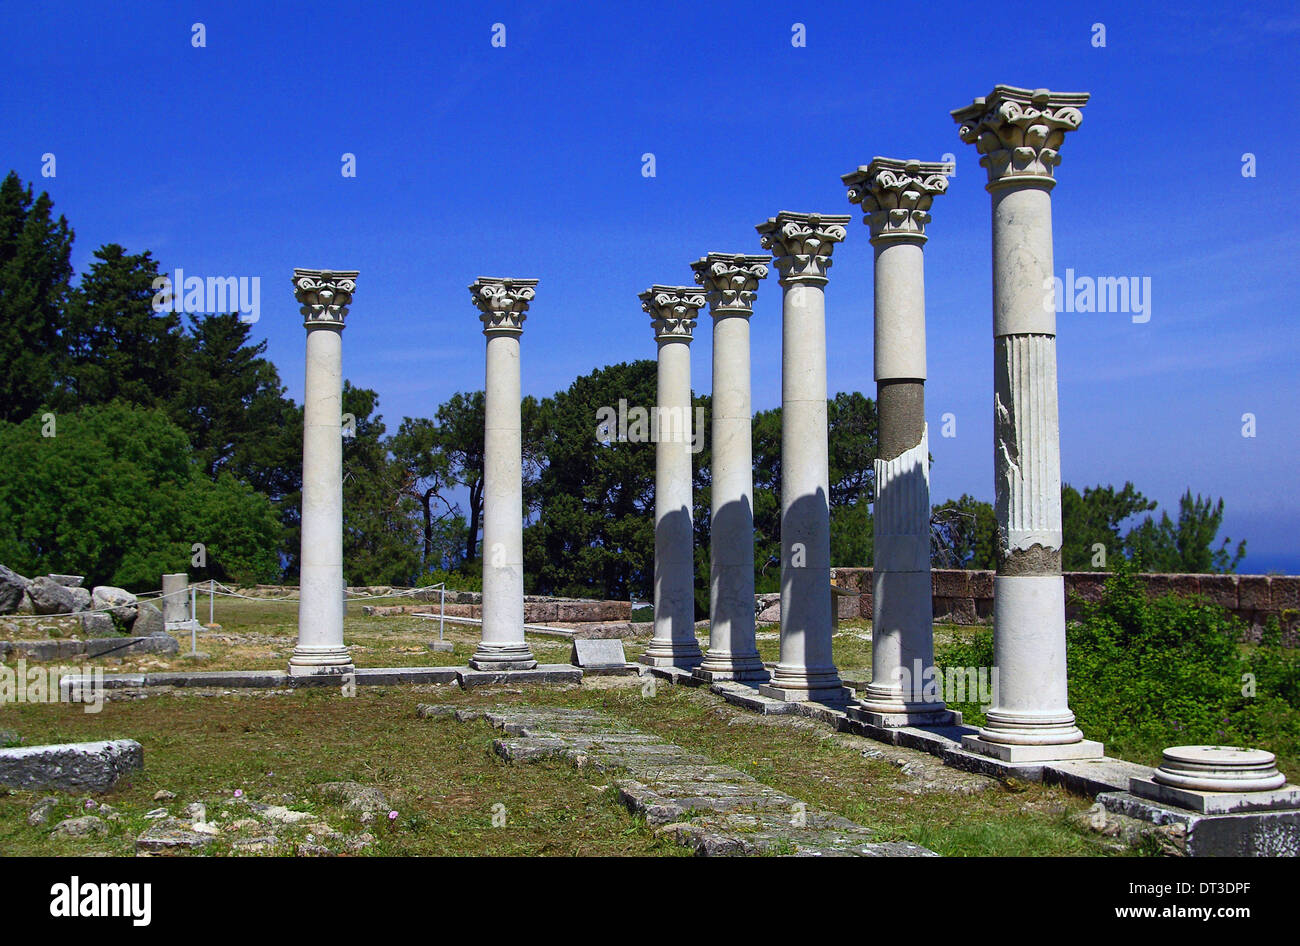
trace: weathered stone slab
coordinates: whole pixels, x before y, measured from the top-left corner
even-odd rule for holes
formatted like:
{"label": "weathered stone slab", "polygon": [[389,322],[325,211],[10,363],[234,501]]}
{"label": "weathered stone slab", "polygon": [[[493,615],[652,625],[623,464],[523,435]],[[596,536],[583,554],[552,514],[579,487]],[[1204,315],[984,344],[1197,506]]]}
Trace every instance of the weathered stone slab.
{"label": "weathered stone slab", "polygon": [[115,633],[116,628],[112,618],[107,612],[91,611],[79,615],[80,622],[83,636],[91,638],[102,637]]}
{"label": "weathered stone slab", "polygon": [[137,653],[176,654],[180,648],[177,639],[168,636],[145,636],[92,639],[85,642],[85,654],[89,657],[117,657]]}
{"label": "weathered stone slab", "polygon": [[796,704],[759,695],[757,687],[735,682],[718,682],[710,684],[709,689],[730,704],[765,715],[788,715],[797,713]]}
{"label": "weathered stone slab", "polygon": [[62,574],[51,574],[46,577],[58,584],[68,588],[80,588],[84,582],[84,576],[80,575]]}
{"label": "weathered stone slab", "polygon": [[411,668],[360,668],[355,671],[355,681],[357,685],[429,684],[456,684],[462,668],[452,667],[413,667]]}
{"label": "weathered stone slab", "polygon": [[132,740],[109,741],[48,745],[0,749],[0,784],[11,788],[28,789],[53,788],[71,792],[84,791],[104,792],[112,788],[127,774],[143,768],[143,750],[139,743]]}
{"label": "weathered stone slab", "polygon": [[571,649],[570,663],[583,669],[596,668],[624,668],[627,664],[622,641],[617,639],[574,639]]}
{"label": "weathered stone slab", "polygon": [[479,686],[506,685],[575,684],[581,683],[582,673],[580,669],[567,665],[540,665],[534,669],[524,670],[480,671],[467,668],[458,668],[460,686],[466,689]]}
{"label": "weathered stone slab", "polygon": [[290,682],[288,674],[282,671],[209,671],[148,673],[140,685],[149,686],[244,688],[276,688],[288,686]]}
{"label": "weathered stone slab", "polygon": [[1061,786],[1076,794],[1091,796],[1110,791],[1128,791],[1130,778],[1148,778],[1154,770],[1150,767],[1110,757],[1094,760],[1078,760],[1047,763],[1043,768],[1043,780],[1045,784]]}
{"label": "weathered stone slab", "polygon": [[81,641],[51,639],[49,640],[20,640],[10,642],[9,651],[16,657],[21,657],[33,660],[59,660],[84,655],[86,645]]}

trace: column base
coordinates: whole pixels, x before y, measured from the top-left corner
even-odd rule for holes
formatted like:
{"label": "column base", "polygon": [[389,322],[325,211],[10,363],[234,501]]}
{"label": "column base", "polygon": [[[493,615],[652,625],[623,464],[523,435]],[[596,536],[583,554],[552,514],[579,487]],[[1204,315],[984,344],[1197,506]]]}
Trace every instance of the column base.
{"label": "column base", "polygon": [[865,703],[859,703],[848,707],[847,714],[851,719],[879,728],[900,728],[904,727],[935,728],[960,726],[962,722],[962,713],[942,707],[937,709],[908,709],[901,711],[890,710],[884,711]]}
{"label": "column base", "polygon": [[671,641],[652,641],[640,659],[641,663],[653,667],[672,667],[692,671],[703,663],[704,656],[695,640],[685,642]]}
{"label": "column base", "polygon": [[354,673],[355,669],[347,647],[300,645],[294,650],[289,663],[288,672],[290,677],[337,676]]}
{"label": "column base", "polygon": [[522,640],[503,643],[480,642],[469,662],[470,668],[480,671],[523,670],[535,669],[539,662],[534,658],[527,643]]}
{"label": "column base", "polygon": [[963,736],[962,749],[1010,763],[1060,761],[1103,758],[1105,745],[1099,742],[1083,739],[1072,743],[1056,744],[1023,745],[994,742],[987,740],[982,729],[980,734]]}
{"label": "column base", "polygon": [[842,683],[834,667],[827,670],[814,670],[806,668],[784,668],[778,664],[770,682],[759,687],[759,695],[787,702],[812,702],[842,708],[853,701],[853,690]]}
{"label": "column base", "polygon": [[711,652],[706,654],[703,661],[694,671],[694,676],[706,682],[723,681],[754,682],[767,682],[772,676],[756,653],[748,655],[715,654]]}

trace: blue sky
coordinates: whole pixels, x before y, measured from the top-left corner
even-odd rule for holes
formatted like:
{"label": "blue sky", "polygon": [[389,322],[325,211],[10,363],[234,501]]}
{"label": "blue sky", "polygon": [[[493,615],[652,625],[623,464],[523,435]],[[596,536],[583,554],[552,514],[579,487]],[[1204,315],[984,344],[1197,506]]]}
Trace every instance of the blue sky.
{"label": "blue sky", "polygon": [[[1067,137],[1053,197],[1056,273],[1151,277],[1151,321],[1135,325],[1128,314],[1064,313],[1058,318],[1063,475],[1076,486],[1129,481],[1170,508],[1185,488],[1226,498],[1226,533],[1250,541],[1244,570],[1300,570],[1300,500],[1295,492],[1300,393],[1294,276],[1300,252],[1300,190],[1295,177],[1300,14],[1293,5],[999,4],[897,4],[549,4],[5,3],[0,7],[0,158],[50,193],[78,232],[74,260],[79,272],[102,242],[153,250],[165,271],[262,277],[262,314],[256,326],[293,397],[301,401],[304,334],[288,278],[294,266],[361,270],[344,344],[346,376],[378,391],[390,430],[406,415],[429,416],[452,392],[482,387],[483,337],[466,288],[477,274],[531,276],[541,280],[523,340],[524,391],[544,397],[601,364],[654,356],[654,340],[636,294],[653,283],[689,283],[689,262],[709,251],[760,252],[753,225],[781,209],[855,214],[827,286],[830,389],[872,392],[871,245],[838,177],[878,155],[958,161],[949,193],[936,199],[926,248],[931,442],[935,501],[966,492],[992,500],[992,367],[989,203],[983,170],[947,113],[1000,83],[1093,93],[1081,129]],[[780,403],[780,292],[773,276],[761,290],[752,323],[755,409]],[[710,344],[705,320],[693,348],[695,388],[709,390]],[[956,415],[957,437],[937,436],[943,413]],[[42,154],[56,154],[57,178],[40,178]],[[357,177],[341,176],[342,153],[356,154]],[[656,154],[656,177],[641,176],[643,153]],[[791,45],[793,23],[806,25],[807,47]],[[206,48],[191,46],[193,23],[205,24]],[[1257,437],[1241,436],[1245,412],[1256,415]],[[493,23],[505,24],[506,47],[491,46]],[[1256,177],[1242,177],[1243,153],[1255,154]],[[1105,24],[1106,47],[1093,47],[1093,23]]]}

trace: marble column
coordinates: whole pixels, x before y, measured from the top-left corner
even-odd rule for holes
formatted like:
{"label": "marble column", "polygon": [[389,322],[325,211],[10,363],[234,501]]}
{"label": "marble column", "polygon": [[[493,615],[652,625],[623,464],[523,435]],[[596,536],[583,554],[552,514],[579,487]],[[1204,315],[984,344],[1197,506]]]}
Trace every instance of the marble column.
{"label": "marble column", "polygon": [[711,253],[692,264],[697,283],[704,289],[713,321],[712,434],[710,545],[710,645],[696,676],[706,680],[767,681],[770,676],[759,657],[755,639],[755,624],[750,333],[749,321],[759,283],[767,274],[767,256]]}
{"label": "marble column", "polygon": [[483,583],[481,640],[468,665],[475,670],[532,669],[538,665],[524,636],[523,525],[520,342],[524,320],[539,280],[480,277],[469,287],[486,335],[485,423],[482,564]]}
{"label": "marble column", "polygon": [[783,292],[782,371],[781,617],[780,658],[769,683],[761,685],[759,693],[776,699],[844,705],[852,692],[842,684],[832,659],[833,607],[830,586],[830,550],[825,308],[824,290],[834,245],[844,239],[850,216],[782,212],[758,226],[762,246],[773,253]]}
{"label": "marble column", "polygon": [[987,96],[952,112],[963,141],[976,145],[992,199],[995,479],[998,543],[994,595],[995,667],[998,673],[994,702],[978,735],[964,738],[965,747],[1012,763],[1101,757],[1102,745],[1084,739],[1068,706],[1063,579],[1061,573],[1062,528],[1051,206],[1054,170],[1065,134],[1079,127],[1088,95],[998,86]]}
{"label": "marble column", "polygon": [[853,717],[877,726],[944,726],[957,721],[938,693],[934,664],[932,592],[930,562],[930,501],[927,428],[924,410],[924,384],[927,377],[923,253],[932,200],[947,189],[946,165],[877,157],[868,165],[842,177],[851,202],[861,205],[874,249],[874,373],[877,386],[878,456],[875,462],[872,681],[849,712]]}
{"label": "marble column", "polygon": [[356,285],[358,272],[294,269],[293,283],[307,332],[304,410],[300,572],[299,637],[289,664],[290,676],[350,674],[354,669],[343,635],[344,613],[342,543],[342,382],[341,335]]}
{"label": "marble column", "polygon": [[698,311],[705,303],[704,291],[694,287],[655,286],[640,294],[643,308],[650,315],[658,347],[657,370],[657,403],[651,428],[656,442],[654,607],[654,635],[641,660],[651,666],[693,670],[703,659],[694,629],[694,584],[691,434],[692,421],[690,347]]}

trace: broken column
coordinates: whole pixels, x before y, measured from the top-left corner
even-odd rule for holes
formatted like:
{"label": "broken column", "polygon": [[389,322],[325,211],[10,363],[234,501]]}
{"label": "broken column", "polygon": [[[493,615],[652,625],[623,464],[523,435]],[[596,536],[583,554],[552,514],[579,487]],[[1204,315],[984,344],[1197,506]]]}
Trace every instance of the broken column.
{"label": "broken column", "polygon": [[705,304],[705,292],[695,287],[654,286],[639,295],[644,310],[650,314],[658,348],[657,369],[657,401],[652,424],[656,448],[654,601],[654,634],[641,659],[650,666],[693,670],[703,659],[694,629],[694,583],[691,438],[692,416],[690,367],[690,346],[699,309]]}
{"label": "broken column", "polygon": [[875,726],[942,726],[955,722],[934,685],[933,619],[930,562],[930,501],[927,428],[924,410],[924,384],[927,377],[923,253],[933,197],[947,190],[946,166],[941,164],[876,157],[866,166],[841,178],[849,188],[849,200],[862,206],[874,250],[874,363],[878,412],[878,456],[875,462],[872,680],[849,714]]}
{"label": "broken column", "polygon": [[191,619],[190,608],[189,582],[187,573],[172,573],[162,575],[162,607],[165,626],[169,628],[186,624]]}
{"label": "broken column", "polygon": [[1085,740],[1068,706],[1063,577],[1061,573],[1062,527],[1051,208],[1054,169],[1065,134],[1079,127],[1088,95],[996,86],[989,95],[953,112],[963,141],[976,145],[987,173],[993,213],[993,307],[995,407],[995,486],[998,529],[998,564],[994,587],[995,664],[998,674],[995,700],[978,735],[964,738],[965,747],[1012,763],[1102,756],[1102,744]]}
{"label": "broken column", "polygon": [[293,281],[307,333],[305,384],[301,521],[299,640],[289,663],[290,676],[307,676],[351,673],[354,669],[343,635],[342,488],[342,386],[341,335],[356,284],[357,272],[295,269]]}
{"label": "broken column", "polygon": [[539,280],[480,277],[469,287],[487,337],[485,401],[484,484],[482,554],[482,638],[469,664],[476,670],[531,669],[538,666],[524,637],[523,524],[520,339],[523,321]]}
{"label": "broken column", "polygon": [[783,291],[782,376],[781,615],[780,658],[770,683],[760,686],[761,694],[781,700],[845,704],[852,693],[842,684],[832,658],[833,615],[830,582],[830,551],[825,308],[824,291],[834,243],[844,240],[850,216],[782,212],[757,226],[763,247],[772,251]]}
{"label": "broken column", "polygon": [[713,321],[712,438],[710,545],[710,634],[708,651],[695,674],[707,680],[723,679],[765,681],[770,678],[758,654],[755,636],[754,560],[750,332],[749,320],[759,283],[767,274],[767,256],[711,253],[692,264],[696,280],[705,291]]}

